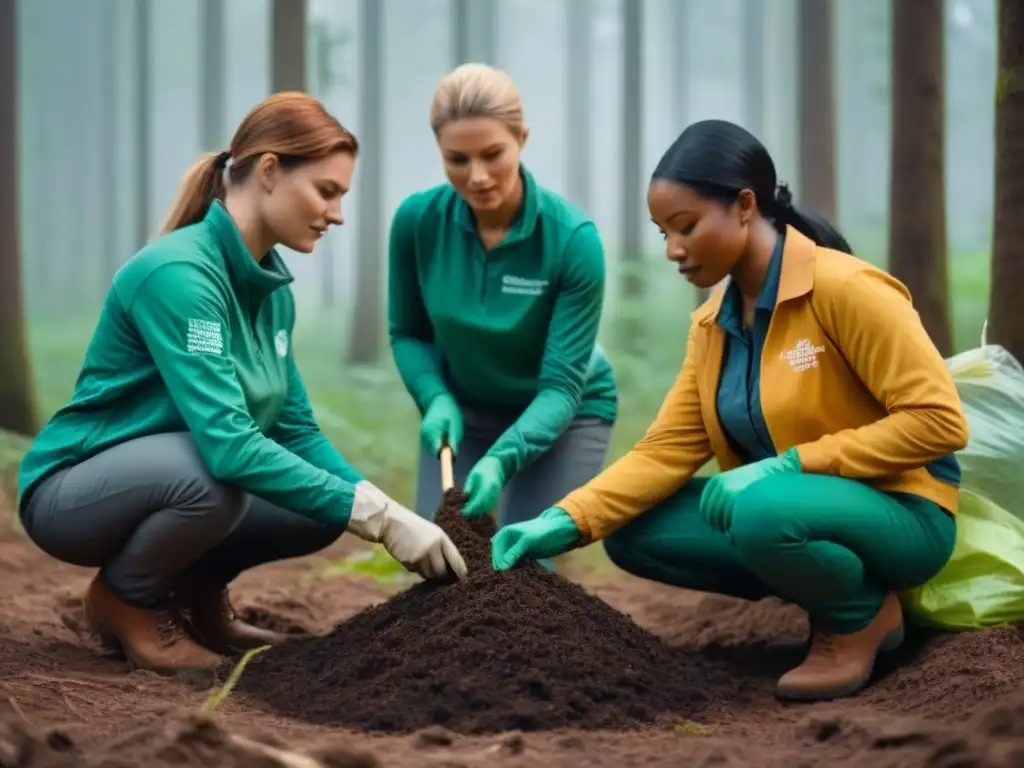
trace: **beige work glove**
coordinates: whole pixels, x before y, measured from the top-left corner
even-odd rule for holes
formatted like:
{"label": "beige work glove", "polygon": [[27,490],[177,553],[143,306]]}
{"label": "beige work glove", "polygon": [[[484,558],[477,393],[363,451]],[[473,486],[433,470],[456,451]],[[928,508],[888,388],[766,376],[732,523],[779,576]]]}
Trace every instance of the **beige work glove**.
{"label": "beige work glove", "polygon": [[382,544],[389,553],[406,568],[429,580],[445,578],[450,570],[461,580],[468,574],[465,562],[453,543],[440,527],[409,510],[364,479],[355,485],[356,493],[347,530],[367,542]]}

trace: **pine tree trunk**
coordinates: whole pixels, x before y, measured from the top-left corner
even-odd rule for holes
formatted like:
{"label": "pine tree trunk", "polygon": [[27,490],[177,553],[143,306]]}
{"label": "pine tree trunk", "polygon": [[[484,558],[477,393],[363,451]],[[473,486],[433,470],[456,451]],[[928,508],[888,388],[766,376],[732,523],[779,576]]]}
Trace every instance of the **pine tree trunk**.
{"label": "pine tree trunk", "polygon": [[943,0],[894,0],[892,39],[892,119],[889,242],[889,271],[908,286],[925,328],[942,355],[950,356],[953,348],[949,315],[945,189],[945,146]]}
{"label": "pine tree trunk", "polygon": [[620,287],[621,299],[635,301],[643,296],[643,246],[641,205],[645,194],[643,151],[643,26],[644,22],[643,5],[638,2],[626,2],[621,7],[623,29],[622,118],[621,151],[622,177],[620,198],[621,212]]}
{"label": "pine tree trunk", "polygon": [[1024,294],[1024,219],[1020,213],[1024,208],[1024,4],[1019,0],[999,0],[995,155],[996,160],[991,294],[989,323],[987,337],[990,342],[1003,345],[1024,365],[1024,316],[1021,309],[1021,298]]}
{"label": "pine tree trunk", "polygon": [[272,0],[272,91],[307,91],[307,55],[306,46],[308,13],[307,0]]}
{"label": "pine tree trunk", "polygon": [[0,340],[0,429],[30,435],[34,434],[37,428],[22,290],[19,232],[18,178],[17,51],[17,0],[0,0],[0,179],[5,180],[0,186],[0,328],[4,328]]}
{"label": "pine tree trunk", "polygon": [[568,186],[570,199],[588,213],[593,214],[593,191],[592,156],[593,144],[592,95],[593,45],[592,0],[569,0],[567,11],[568,38],[566,48],[567,75],[566,79],[568,112],[566,121],[567,165]]}
{"label": "pine tree trunk", "polygon": [[380,142],[375,139],[385,135],[384,116],[385,101],[382,51],[384,44],[384,10],[380,0],[361,0],[361,45],[362,68],[360,87],[359,131],[363,139],[360,148],[360,169],[358,243],[356,257],[355,293],[347,349],[347,362],[358,364],[372,364],[377,362],[382,347],[385,312],[382,307],[383,295],[383,262],[386,246],[383,236],[383,193],[381,180],[384,174],[384,158]]}
{"label": "pine tree trunk", "polygon": [[832,220],[836,218],[835,99],[833,64],[832,0],[801,0],[798,7],[800,48],[799,65],[799,171],[800,177],[799,202],[820,215]]}

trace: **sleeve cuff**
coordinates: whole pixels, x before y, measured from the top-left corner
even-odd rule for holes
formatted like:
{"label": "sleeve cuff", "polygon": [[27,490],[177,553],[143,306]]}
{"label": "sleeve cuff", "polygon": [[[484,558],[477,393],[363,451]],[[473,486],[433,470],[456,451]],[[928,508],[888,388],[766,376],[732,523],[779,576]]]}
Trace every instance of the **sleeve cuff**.
{"label": "sleeve cuff", "polygon": [[576,545],[577,548],[586,546],[594,541],[594,537],[590,522],[584,510],[590,508],[592,509],[597,502],[592,496],[592,492],[582,487],[554,506],[566,512],[573,521],[579,531],[580,537]]}
{"label": "sleeve cuff", "polygon": [[834,454],[827,442],[827,437],[811,443],[807,443],[794,447],[800,466],[801,471],[808,474],[815,474],[836,475],[835,460]]}

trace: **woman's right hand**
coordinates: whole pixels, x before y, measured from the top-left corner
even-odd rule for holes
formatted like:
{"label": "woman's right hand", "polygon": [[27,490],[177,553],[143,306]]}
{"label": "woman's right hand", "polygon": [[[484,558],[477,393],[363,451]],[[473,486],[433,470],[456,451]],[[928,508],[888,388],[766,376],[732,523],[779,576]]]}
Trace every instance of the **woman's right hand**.
{"label": "woman's right hand", "polygon": [[409,570],[427,579],[442,579],[452,572],[458,579],[466,579],[467,569],[464,560],[448,536],[438,525],[415,514],[368,481],[362,480],[356,486],[356,494],[347,525],[347,531],[370,543],[381,543],[390,555]]}
{"label": "woman's right hand", "polygon": [[557,507],[551,507],[532,520],[503,527],[492,538],[492,565],[495,570],[502,571],[512,568],[519,560],[525,557],[536,559],[552,558],[569,550],[579,541],[580,533],[571,517],[563,510]]}
{"label": "woman's right hand", "polygon": [[461,412],[455,399],[450,394],[441,394],[433,398],[424,415],[420,430],[421,440],[434,452],[435,456],[439,454],[443,444],[447,443],[451,448],[453,454],[457,454],[463,431],[463,425]]}

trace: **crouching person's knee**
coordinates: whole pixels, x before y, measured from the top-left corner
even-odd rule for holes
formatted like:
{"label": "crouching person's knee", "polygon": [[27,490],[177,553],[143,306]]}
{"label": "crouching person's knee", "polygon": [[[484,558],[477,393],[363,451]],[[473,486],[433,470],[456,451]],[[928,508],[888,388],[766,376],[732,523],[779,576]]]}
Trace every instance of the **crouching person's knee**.
{"label": "crouching person's knee", "polygon": [[347,524],[343,523],[319,523],[308,532],[309,552],[312,553],[322,550],[334,544],[347,531]]}
{"label": "crouching person's knee", "polygon": [[602,542],[606,555],[615,566],[631,574],[639,574],[647,570],[644,566],[646,559],[642,554],[643,537],[639,536],[636,527],[630,523],[627,523],[604,538]]}
{"label": "crouching person's knee", "polygon": [[198,524],[212,535],[213,541],[222,538],[235,529],[247,512],[252,497],[240,487],[218,481],[209,476],[203,477],[182,478],[179,486],[171,495],[173,501],[168,505],[182,516],[191,519],[193,524]]}
{"label": "crouching person's knee", "polygon": [[786,488],[775,488],[770,477],[747,488],[736,498],[729,532],[734,545],[748,562],[773,557],[781,546],[793,539],[792,500]]}

